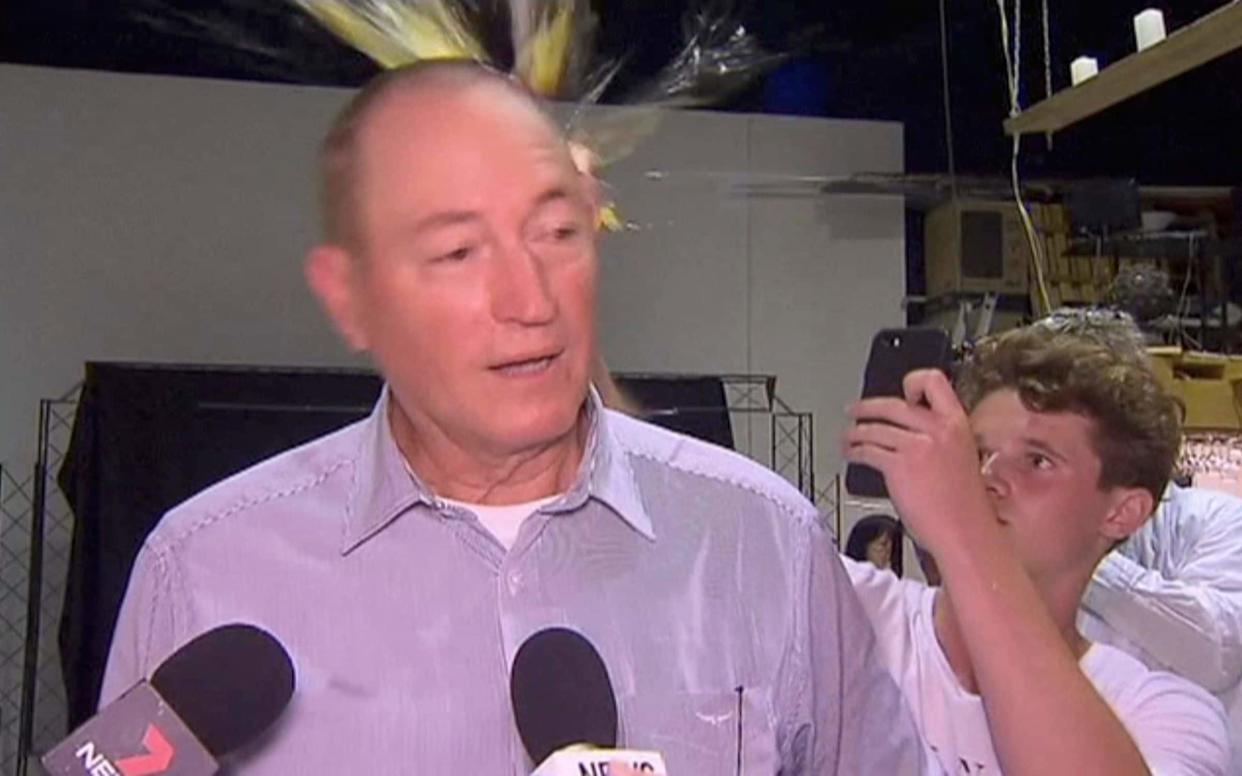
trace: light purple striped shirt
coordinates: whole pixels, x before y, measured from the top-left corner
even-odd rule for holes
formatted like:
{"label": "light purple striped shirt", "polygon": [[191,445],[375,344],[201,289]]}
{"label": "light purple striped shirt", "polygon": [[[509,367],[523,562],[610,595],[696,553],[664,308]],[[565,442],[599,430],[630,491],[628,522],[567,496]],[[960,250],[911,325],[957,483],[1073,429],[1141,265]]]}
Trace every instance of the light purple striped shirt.
{"label": "light purple striped shirt", "polygon": [[874,637],[812,505],[777,475],[738,455],[600,408],[592,396],[587,451],[573,488],[526,520],[508,553],[472,514],[445,504],[408,472],[389,429],[386,392],[369,418],[233,476],[172,510],[148,538],[137,560],[115,635],[101,701],[112,700],[190,638],[222,623],[247,622],[266,628],[284,643],[297,667],[297,691],[275,732],[236,763],[236,773],[272,776],[303,774],[526,774],[533,768],[518,738],[508,696],[509,665],[520,644],[535,631],[554,625],[573,627],[595,643],[610,673],[618,701],[621,745],[662,751],[672,776],[735,774],[741,686],[744,774],[918,774],[922,753],[899,693],[874,653]]}

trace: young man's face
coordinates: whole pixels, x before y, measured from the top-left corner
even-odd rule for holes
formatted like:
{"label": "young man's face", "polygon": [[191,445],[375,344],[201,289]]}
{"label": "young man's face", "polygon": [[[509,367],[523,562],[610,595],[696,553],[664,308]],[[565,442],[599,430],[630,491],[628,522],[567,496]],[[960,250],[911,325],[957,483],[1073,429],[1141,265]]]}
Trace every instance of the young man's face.
{"label": "young man's face", "polygon": [[1110,541],[1099,530],[1117,503],[1117,492],[1100,490],[1101,462],[1092,442],[1096,423],[1083,415],[1065,412],[1036,412],[1027,408],[1013,389],[1002,389],[985,396],[969,417],[978,442],[984,479],[998,515],[1026,569],[1038,581],[1051,581],[1068,574],[1079,574],[1092,568]]}

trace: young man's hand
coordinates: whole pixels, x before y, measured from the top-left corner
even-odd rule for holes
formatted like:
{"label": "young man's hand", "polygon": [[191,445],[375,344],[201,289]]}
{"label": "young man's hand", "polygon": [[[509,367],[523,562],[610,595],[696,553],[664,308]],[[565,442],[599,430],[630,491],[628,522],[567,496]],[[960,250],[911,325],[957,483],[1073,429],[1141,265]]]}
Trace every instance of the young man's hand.
{"label": "young man's hand", "polygon": [[854,424],[846,434],[846,457],[853,462],[869,465],[883,473],[892,503],[904,523],[935,558],[944,548],[953,546],[961,532],[971,530],[972,521],[993,513],[980,470],[979,455],[966,413],[946,376],[938,370],[920,370],[909,373],[903,381],[904,398],[883,397],[860,400],[849,409]]}

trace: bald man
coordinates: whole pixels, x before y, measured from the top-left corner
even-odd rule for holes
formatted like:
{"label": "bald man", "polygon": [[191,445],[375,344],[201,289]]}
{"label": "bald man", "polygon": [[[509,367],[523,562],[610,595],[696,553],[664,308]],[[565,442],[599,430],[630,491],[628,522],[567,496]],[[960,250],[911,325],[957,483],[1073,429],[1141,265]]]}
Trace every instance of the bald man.
{"label": "bald man", "polygon": [[238,773],[283,776],[328,770],[355,774],[528,773],[534,765],[521,745],[507,693],[513,656],[527,638],[546,627],[568,627],[585,635],[601,653],[616,692],[622,745],[661,750],[673,774],[733,774],[740,757],[745,774],[919,773],[921,752],[895,686],[874,657],[872,634],[812,506],[775,474],[731,453],[604,410],[588,379],[595,356],[596,204],[591,181],[577,170],[558,130],[524,91],[506,78],[474,65],[436,62],[385,74],[356,95],[329,131],[322,153],[324,239],[305,264],[309,284],[348,345],[369,354],[387,382],[370,418],[240,473],[172,510],[148,539],[137,561],[116,633],[102,699],[106,704],[192,636],[235,620],[262,626],[283,641],[297,665],[298,691],[277,731],[236,765]]}

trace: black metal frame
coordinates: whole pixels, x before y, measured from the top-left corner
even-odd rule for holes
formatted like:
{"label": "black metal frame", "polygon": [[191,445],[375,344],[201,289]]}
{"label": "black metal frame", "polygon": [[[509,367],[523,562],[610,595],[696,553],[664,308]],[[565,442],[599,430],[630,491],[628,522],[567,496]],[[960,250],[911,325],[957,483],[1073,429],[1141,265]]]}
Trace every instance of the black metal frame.
{"label": "black metal frame", "polygon": [[38,444],[38,452],[33,472],[33,501],[31,515],[31,536],[28,576],[26,626],[22,680],[22,693],[17,750],[16,776],[26,776],[29,756],[33,748],[33,726],[37,687],[38,651],[40,637],[43,570],[43,536],[45,527],[47,464],[50,434],[51,400],[40,400]]}
{"label": "black metal frame", "polygon": [[[816,502],[813,434],[813,413],[795,411],[775,393],[777,376],[766,374],[695,374],[623,372],[618,377],[641,379],[665,379],[714,377],[720,379],[725,389],[726,411],[729,415],[765,415],[769,417],[769,463],[771,468],[795,485],[812,503]],[[720,407],[683,407],[678,408],[678,413],[707,412],[720,412]],[[753,448],[744,452],[754,453]]]}
{"label": "black metal frame", "polygon": [[76,405],[79,386],[75,387],[61,398],[40,400],[38,422],[38,446],[32,474],[29,562],[27,585],[26,615],[21,683],[21,696],[15,757],[15,776],[26,776],[34,749],[36,707],[38,700],[40,648],[43,620],[43,602],[48,504],[48,487],[54,465],[52,438],[56,423],[66,423],[66,419],[56,408]]}
{"label": "black metal frame", "polygon": [[732,414],[767,414],[770,418],[770,464],[772,469],[788,479],[814,504],[817,497],[815,485],[813,413],[794,410],[775,393],[776,379],[775,375],[730,374],[720,376],[728,399],[731,390],[741,389],[741,397],[753,398],[754,386],[762,386],[763,403],[759,404],[741,404],[731,401],[727,409]]}
{"label": "black metal frame", "polygon": [[[0,463],[0,504],[4,504],[4,492],[5,476],[4,467],[2,463]],[[3,721],[3,707],[0,705],[0,731],[4,730]],[[4,531],[3,516],[0,516],[0,533]]]}

